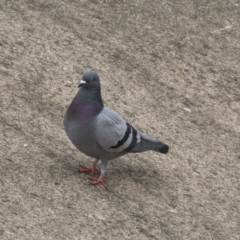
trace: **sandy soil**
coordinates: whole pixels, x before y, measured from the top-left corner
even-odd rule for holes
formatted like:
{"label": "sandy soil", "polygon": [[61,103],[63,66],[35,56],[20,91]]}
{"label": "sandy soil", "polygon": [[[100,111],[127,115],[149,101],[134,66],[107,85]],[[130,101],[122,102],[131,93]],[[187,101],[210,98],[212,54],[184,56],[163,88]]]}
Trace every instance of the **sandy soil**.
{"label": "sandy soil", "polygon": [[[168,1],[129,1],[29,0],[9,1],[1,0],[0,5],[0,82],[1,100],[0,131],[1,135],[0,170],[0,239],[107,239],[162,239],[240,239],[240,49],[240,4],[239,0],[223,1]],[[76,93],[81,74],[88,69],[96,70],[102,79],[102,94],[106,105],[117,111],[134,126],[170,145],[172,151],[166,156],[151,152],[127,155],[111,162],[108,166],[106,179],[109,189],[91,186],[86,175],[78,173],[79,164],[90,164],[92,160],[75,149],[65,134],[62,122],[67,107]]]}

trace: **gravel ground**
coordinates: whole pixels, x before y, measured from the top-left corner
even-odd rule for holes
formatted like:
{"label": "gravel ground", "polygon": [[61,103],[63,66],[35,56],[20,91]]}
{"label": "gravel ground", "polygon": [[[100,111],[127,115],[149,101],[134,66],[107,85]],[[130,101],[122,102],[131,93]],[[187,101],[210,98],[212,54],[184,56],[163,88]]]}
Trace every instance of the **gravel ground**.
{"label": "gravel ground", "polygon": [[[104,239],[109,240],[134,239],[206,239],[227,240],[240,239],[240,58],[240,4],[239,0],[221,1],[164,0],[160,1],[119,1],[41,0],[37,1],[27,0],[10,1],[2,0],[0,4],[0,147],[0,239]],[[91,186],[86,175],[78,173],[79,164],[91,164],[92,160],[75,149],[65,134],[63,127],[63,116],[77,90],[77,85],[83,72],[91,69],[99,73],[102,84],[102,93],[105,104],[118,112],[135,127],[168,144],[172,148],[167,156],[152,152],[126,155],[109,163],[106,175],[107,190],[100,186]]]}

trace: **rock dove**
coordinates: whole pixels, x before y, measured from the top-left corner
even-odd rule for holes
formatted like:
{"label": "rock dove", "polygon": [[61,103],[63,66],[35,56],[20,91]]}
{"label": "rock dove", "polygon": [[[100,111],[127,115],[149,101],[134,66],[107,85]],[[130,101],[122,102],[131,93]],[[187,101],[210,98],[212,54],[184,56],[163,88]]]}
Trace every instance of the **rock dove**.
{"label": "rock dove", "polygon": [[[129,153],[137,153],[151,150],[165,154],[169,151],[169,146],[146,135],[133,127],[127,122],[116,112],[104,106],[101,95],[100,79],[96,72],[90,71],[84,73],[79,84],[79,90],[67,110],[64,120],[65,131],[72,142],[78,150],[87,155],[96,159],[90,167],[81,166],[80,172],[91,173],[92,176],[96,172],[100,173],[99,178],[90,178],[92,184],[102,184],[105,188],[104,176],[108,161]],[[97,163],[101,158],[101,172],[96,168]]]}

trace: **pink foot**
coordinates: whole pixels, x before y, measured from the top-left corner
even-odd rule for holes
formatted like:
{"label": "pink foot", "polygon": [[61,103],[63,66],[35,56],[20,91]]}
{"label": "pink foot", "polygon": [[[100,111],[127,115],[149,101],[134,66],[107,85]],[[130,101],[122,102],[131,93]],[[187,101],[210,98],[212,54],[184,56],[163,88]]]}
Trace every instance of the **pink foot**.
{"label": "pink foot", "polygon": [[95,185],[100,184],[104,186],[106,189],[107,187],[104,181],[104,175],[102,174],[98,177],[100,178],[95,178],[91,177],[88,179],[92,180],[91,184]]}
{"label": "pink foot", "polygon": [[97,169],[96,164],[97,163],[93,163],[92,166],[88,167],[81,165],[80,164],[81,169],[78,171],[81,173],[89,173],[90,172],[92,176],[94,173],[95,172],[99,173],[101,172]]}

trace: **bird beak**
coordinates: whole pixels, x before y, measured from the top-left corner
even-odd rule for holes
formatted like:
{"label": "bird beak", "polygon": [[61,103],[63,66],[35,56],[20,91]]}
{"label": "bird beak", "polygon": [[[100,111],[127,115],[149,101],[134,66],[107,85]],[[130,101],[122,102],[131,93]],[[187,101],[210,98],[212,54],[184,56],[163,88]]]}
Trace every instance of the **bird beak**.
{"label": "bird beak", "polygon": [[86,81],[82,80],[81,80],[78,86],[79,87],[80,87],[86,84]]}

